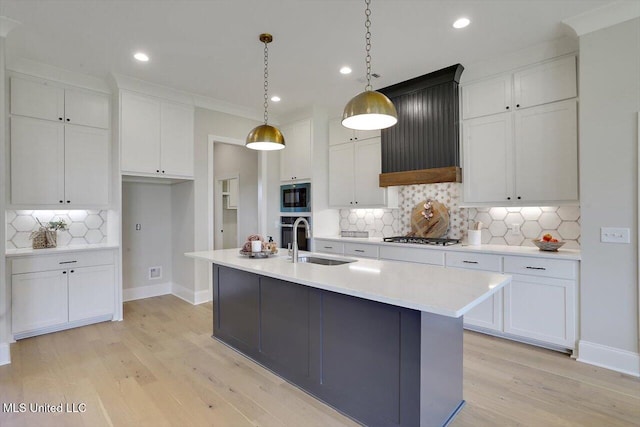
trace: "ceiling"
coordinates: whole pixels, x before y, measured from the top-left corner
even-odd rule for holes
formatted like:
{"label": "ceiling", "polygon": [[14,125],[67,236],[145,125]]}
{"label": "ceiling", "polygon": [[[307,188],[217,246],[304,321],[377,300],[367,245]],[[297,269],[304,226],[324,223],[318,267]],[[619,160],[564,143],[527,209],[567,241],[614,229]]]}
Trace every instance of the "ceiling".
{"label": "ceiling", "polygon": [[[270,111],[279,116],[313,105],[326,106],[337,116],[346,102],[363,89],[364,63],[364,0],[213,0],[205,1],[81,0],[77,1],[37,0],[1,0],[0,14],[22,22],[7,38],[7,61],[20,57],[99,77],[115,72],[245,107],[260,109],[263,101],[263,46],[257,39],[261,32],[272,32],[275,41],[269,46],[269,90],[283,99],[280,103],[270,103]],[[561,37],[568,31],[562,20],[612,2],[608,0],[478,0],[470,1],[438,0],[372,0],[372,71],[382,76],[374,82],[374,89],[390,85],[457,63],[469,64]],[[451,23],[463,15],[473,22],[465,30],[454,30]],[[131,57],[136,50],[146,51],[152,59],[147,63],[139,63]],[[338,71],[345,64],[354,69],[352,75],[342,76]]]}

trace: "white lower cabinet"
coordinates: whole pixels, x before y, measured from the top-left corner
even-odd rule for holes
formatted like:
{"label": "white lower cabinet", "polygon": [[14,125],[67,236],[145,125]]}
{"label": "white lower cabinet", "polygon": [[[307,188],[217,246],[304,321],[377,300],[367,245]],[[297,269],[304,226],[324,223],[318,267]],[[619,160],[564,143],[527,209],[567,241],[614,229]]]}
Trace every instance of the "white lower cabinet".
{"label": "white lower cabinet", "polygon": [[[502,331],[503,327],[503,290],[501,290],[475,307],[464,315],[464,325],[471,328],[478,327],[495,331]],[[448,252],[446,255],[446,267],[451,268],[458,268],[494,272],[501,273],[502,256],[489,254],[475,254],[460,252]]]}
{"label": "white lower cabinet", "polygon": [[114,255],[112,251],[92,251],[90,252],[61,255],[60,254],[17,258],[12,261],[11,292],[12,333],[15,339],[19,339],[112,319],[115,309],[115,276]]}
{"label": "white lower cabinet", "polygon": [[[576,333],[576,282],[577,262],[571,261],[524,259],[525,265],[522,258],[510,257],[505,257],[505,274],[512,274],[512,283],[504,289],[505,316],[504,325],[505,333],[571,349],[575,349]],[[521,274],[524,270],[529,274]]]}
{"label": "white lower cabinet", "polygon": [[471,251],[442,250],[410,246],[397,246],[385,244],[361,244],[351,241],[339,241],[331,239],[315,239],[315,251],[321,252],[387,260],[410,262],[473,270],[501,273],[513,276],[511,283],[463,315],[465,328],[502,337],[558,349],[575,349],[577,322],[578,274],[579,260],[504,255]]}
{"label": "white lower cabinet", "polygon": [[68,310],[67,287],[67,276],[64,270],[19,274],[12,276],[12,333],[17,334],[67,323]]}
{"label": "white lower cabinet", "polygon": [[69,295],[68,299],[69,321],[70,322],[107,315],[112,315],[114,311],[114,269],[113,265],[78,268],[70,271],[68,278],[68,289]]}
{"label": "white lower cabinet", "polygon": [[344,254],[344,243],[334,242],[336,241],[318,239],[314,239],[315,247],[315,251],[317,252],[335,254],[340,254],[340,255]]}

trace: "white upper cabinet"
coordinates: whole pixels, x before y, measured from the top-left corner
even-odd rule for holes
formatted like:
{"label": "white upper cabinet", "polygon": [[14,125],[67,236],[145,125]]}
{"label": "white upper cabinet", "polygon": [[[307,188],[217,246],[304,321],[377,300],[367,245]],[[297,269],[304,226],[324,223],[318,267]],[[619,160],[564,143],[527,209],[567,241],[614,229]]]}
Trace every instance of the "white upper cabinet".
{"label": "white upper cabinet", "polygon": [[13,77],[11,81],[11,114],[86,126],[108,129],[110,124],[109,101],[109,95],[90,91],[58,87],[49,82],[39,82]]}
{"label": "white upper cabinet", "polygon": [[355,197],[354,147],[352,143],[348,143],[329,147],[329,205],[339,207],[353,206]]}
{"label": "white upper cabinet", "polygon": [[64,121],[64,89],[60,87],[54,86],[47,82],[43,83],[17,78],[11,78],[11,82],[10,95],[11,93],[10,108],[11,114],[62,122]]}
{"label": "white upper cabinet", "polygon": [[512,91],[511,74],[463,86],[462,94],[462,115],[463,119],[478,117],[509,111],[512,109]]}
{"label": "white upper cabinet", "polygon": [[11,118],[11,202],[15,205],[44,206],[51,205],[88,208],[106,206],[109,201],[110,153],[109,133],[107,130],[80,126],[62,125],[43,120],[16,116]]}
{"label": "white upper cabinet", "polygon": [[545,63],[514,73],[514,100],[516,109],[525,108],[557,101],[577,97],[576,62],[575,56],[569,56]]}
{"label": "white upper cabinet", "polygon": [[65,92],[65,123],[80,125],[106,129],[110,128],[110,107],[109,96],[80,90],[73,90],[67,89]]}
{"label": "white upper cabinet", "polygon": [[65,164],[64,180],[65,184],[65,204],[88,206],[105,205],[109,199],[110,163],[110,151],[109,134],[107,130],[79,126],[67,125],[65,129],[65,148],[64,152]]}
{"label": "white upper cabinet", "polygon": [[354,163],[355,201],[356,205],[365,207],[386,205],[386,188],[379,187],[379,176],[381,172],[381,137],[371,139],[361,140],[354,143],[355,150]]}
{"label": "white upper cabinet", "polygon": [[194,113],[193,108],[185,105],[163,102],[161,106],[160,148],[161,158],[162,173],[177,176],[193,176],[193,146],[194,142],[193,129],[193,117]]}
{"label": "white upper cabinet", "polygon": [[281,181],[289,181],[310,180],[311,176],[311,133],[312,129],[310,120],[303,120],[280,128],[285,138],[285,148],[280,151],[280,175]]}
{"label": "white upper cabinet", "polygon": [[56,86],[53,82],[29,80],[12,76],[11,81],[10,120],[11,204],[20,207],[56,208],[62,205],[74,208],[90,208],[105,207],[109,204],[110,170],[110,102],[108,95],[82,89]]}
{"label": "white upper cabinet", "polygon": [[577,140],[577,111],[576,100],[569,100],[520,110],[515,113],[515,195],[517,200],[565,201],[578,200],[578,163]]}
{"label": "white upper cabinet", "polygon": [[65,202],[64,195],[64,126],[54,122],[26,117],[13,116],[10,121],[11,155],[11,203],[15,205],[59,205]]}
{"label": "white upper cabinet", "polygon": [[166,101],[153,97],[130,92],[121,91],[121,170],[125,174],[187,178],[193,178],[193,151],[194,147],[193,128],[194,112],[193,107]]}
{"label": "white upper cabinet", "polygon": [[568,56],[546,62],[512,73],[505,74],[497,77],[467,84],[462,87],[462,118],[467,119],[521,109],[572,98],[577,97],[576,56]]}
{"label": "white upper cabinet", "polygon": [[577,111],[576,110],[577,96],[575,55],[546,62],[500,77],[466,85],[462,88],[463,134],[463,171],[464,203],[519,205],[547,203],[574,203],[578,201]]}
{"label": "white upper cabinet", "polygon": [[123,172],[139,172],[153,174],[160,172],[160,133],[161,109],[159,100],[152,98],[123,91],[121,99],[121,168]]}
{"label": "white upper cabinet", "polygon": [[382,136],[380,130],[355,130],[344,127],[339,119],[329,121],[329,145],[343,144],[343,143],[374,138]]}
{"label": "white upper cabinet", "polygon": [[512,189],[513,163],[512,158],[512,124],[511,115],[507,113],[493,115],[466,120],[463,123],[463,177],[465,197],[465,202],[504,201],[510,200]]}
{"label": "white upper cabinet", "polygon": [[329,205],[333,207],[365,208],[386,207],[397,207],[397,187],[383,188],[379,187],[379,175],[381,171],[381,137],[369,139],[337,145],[329,146]]}

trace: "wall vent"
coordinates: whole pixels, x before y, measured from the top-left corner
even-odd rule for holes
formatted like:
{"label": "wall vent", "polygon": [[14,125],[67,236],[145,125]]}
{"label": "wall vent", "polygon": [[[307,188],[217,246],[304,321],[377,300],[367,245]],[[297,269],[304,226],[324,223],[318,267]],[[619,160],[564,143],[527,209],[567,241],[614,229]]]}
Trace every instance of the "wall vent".
{"label": "wall vent", "polygon": [[149,278],[150,280],[155,279],[160,279],[162,276],[162,267],[158,266],[154,267],[150,267],[149,270]]}

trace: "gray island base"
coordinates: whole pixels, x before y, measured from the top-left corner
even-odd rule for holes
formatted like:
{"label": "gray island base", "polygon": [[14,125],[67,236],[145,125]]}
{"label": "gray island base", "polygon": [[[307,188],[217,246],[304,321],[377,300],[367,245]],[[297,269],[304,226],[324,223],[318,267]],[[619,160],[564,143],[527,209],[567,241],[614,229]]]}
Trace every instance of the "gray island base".
{"label": "gray island base", "polygon": [[463,319],[411,309],[334,292],[224,266],[213,263],[214,337],[346,415],[367,426],[413,426],[430,427],[447,425],[462,407],[463,343]]}

